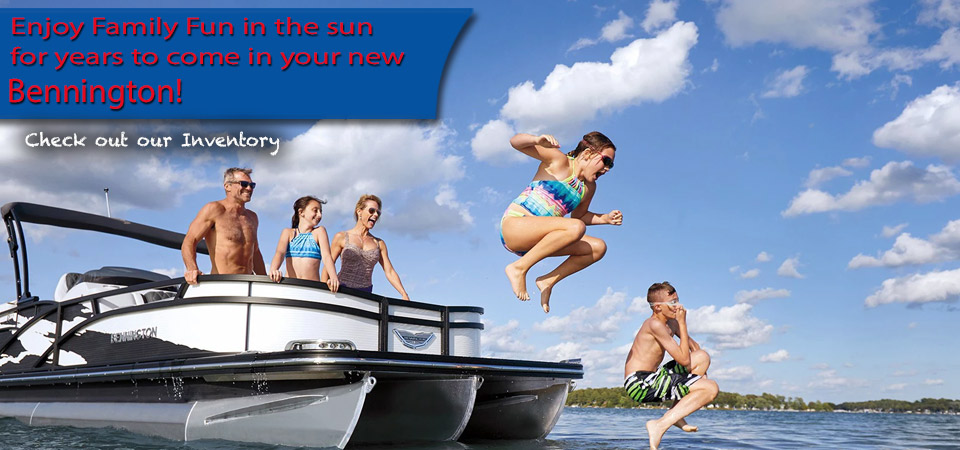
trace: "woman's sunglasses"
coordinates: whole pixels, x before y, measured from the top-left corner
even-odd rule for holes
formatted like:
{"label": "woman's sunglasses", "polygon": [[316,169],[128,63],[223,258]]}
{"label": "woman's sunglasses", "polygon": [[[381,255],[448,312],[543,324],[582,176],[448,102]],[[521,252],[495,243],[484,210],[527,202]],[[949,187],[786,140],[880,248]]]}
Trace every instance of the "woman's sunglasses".
{"label": "woman's sunglasses", "polygon": [[371,215],[375,213],[380,214],[381,211],[379,209],[372,207],[371,207],[367,209],[368,214],[372,214]]}

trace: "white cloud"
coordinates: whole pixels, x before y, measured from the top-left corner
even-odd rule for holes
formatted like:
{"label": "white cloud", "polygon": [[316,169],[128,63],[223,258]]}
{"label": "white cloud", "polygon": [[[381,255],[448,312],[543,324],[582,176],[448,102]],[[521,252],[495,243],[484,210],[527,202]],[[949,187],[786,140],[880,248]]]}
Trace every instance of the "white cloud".
{"label": "white cloud", "polygon": [[882,304],[897,303],[923,303],[956,300],[960,295],[960,269],[944,271],[937,271],[920,274],[915,274],[883,281],[881,288],[865,299],[865,306],[874,307]]}
{"label": "white cloud", "polygon": [[834,166],[832,167],[820,168],[811,170],[806,181],[804,182],[804,186],[810,189],[815,188],[826,182],[835,178],[852,175],[852,172],[842,167]]}
{"label": "white cloud", "polygon": [[960,23],[960,0],[921,0],[922,9],[918,17],[919,23],[928,23],[937,24],[941,23],[954,24]]}
{"label": "white cloud", "polygon": [[912,79],[909,75],[901,74],[895,74],[889,83],[880,86],[879,90],[884,91],[890,91],[891,94],[890,97],[891,100],[895,99],[899,91],[900,86],[903,85],[912,86]]}
{"label": "white cloud", "polygon": [[651,311],[649,304],[645,297],[636,297],[632,300],[630,305],[627,309],[627,312],[631,314],[641,312],[647,312]]}
{"label": "white cloud", "polygon": [[437,231],[465,231],[473,225],[473,218],[469,211],[469,204],[458,202],[456,191],[450,186],[445,184],[439,186],[437,194],[431,199],[419,194],[413,194],[404,204],[392,209],[399,211],[397,215],[389,211],[384,212],[383,226],[388,227],[392,230],[419,239],[425,239]]}
{"label": "white cloud", "polygon": [[718,309],[713,304],[688,311],[687,321],[690,334],[700,341],[698,335],[705,333],[718,349],[739,348],[746,348],[767,341],[774,327],[757,318],[750,315],[752,305],[744,303]]}
{"label": "white cloud", "polygon": [[784,349],[780,349],[772,353],[761,356],[760,359],[761,362],[781,362],[789,359],[790,357],[789,352]]}
{"label": "white cloud", "polygon": [[626,301],[626,294],[622,292],[614,292],[609,287],[605,294],[591,307],[578,307],[565,316],[552,316],[543,321],[534,324],[535,330],[561,334],[568,338],[588,339],[593,343],[602,343],[607,342],[615,336],[620,329],[620,325],[630,318],[622,309]]}
{"label": "white cloud", "polygon": [[632,37],[629,31],[634,25],[634,19],[626,15],[623,11],[619,11],[618,18],[605,24],[601,31],[599,38],[595,39],[586,38],[582,38],[575,42],[568,50],[568,52],[591,46],[603,41],[612,43]]}
{"label": "white cloud", "polygon": [[910,322],[907,326],[908,329],[915,329],[919,324],[916,322]]}
{"label": "white cloud", "polygon": [[742,46],[760,42],[785,43],[798,48],[814,48],[833,51],[863,47],[867,44],[871,35],[876,33],[881,29],[869,7],[870,0],[809,1],[801,2],[775,2],[767,0],[723,0],[717,15],[717,22],[728,43],[734,46]]}
{"label": "white cloud", "polygon": [[905,383],[896,383],[884,387],[883,390],[886,391],[900,391],[906,388],[907,384]]}
{"label": "white cloud", "polygon": [[806,66],[800,65],[792,69],[780,71],[774,79],[768,83],[767,90],[760,96],[764,98],[788,98],[798,96],[803,89],[803,80],[808,75],[809,71]]}
{"label": "white cloud", "polygon": [[811,366],[812,369],[819,370],[825,370],[829,369],[829,365],[825,363],[818,363]]}
{"label": "white cloud", "polygon": [[514,149],[508,142],[516,133],[513,127],[508,123],[502,120],[491,120],[480,128],[471,140],[471,147],[474,157],[478,160],[499,166],[525,161],[529,157]]}
{"label": "white cloud", "polygon": [[755,372],[753,368],[748,366],[734,366],[736,367],[711,369],[709,375],[711,378],[722,381],[748,381],[753,379],[755,375]]}
{"label": "white cloud", "polygon": [[204,170],[192,164],[190,154],[153,151],[148,156],[135,148],[135,132],[152,133],[156,127],[126,130],[128,141],[134,148],[120,149],[97,148],[94,143],[95,137],[120,135],[113,125],[83,127],[87,147],[67,150],[43,150],[25,147],[24,140],[28,134],[43,131],[46,136],[64,136],[76,132],[75,125],[45,122],[41,125],[0,124],[0,140],[6,144],[0,155],[0,204],[15,201],[27,201],[106,215],[106,202],[103,189],[110,188],[110,207],[114,216],[133,208],[162,210],[178,206],[183,198],[200,190],[221,185],[221,174]]}
{"label": "white cloud", "polygon": [[915,70],[928,63],[939,63],[940,68],[947,70],[960,63],[960,29],[950,28],[944,31],[937,43],[928,48],[908,47],[902,47],[879,49],[870,46],[840,53],[834,55],[831,70],[838,72],[840,77],[848,79],[858,78],[880,68],[886,68],[892,71],[904,71]]}
{"label": "white cloud", "polygon": [[945,380],[941,379],[926,379],[924,382],[925,385],[934,386],[943,385]]}
{"label": "white cloud", "polygon": [[960,82],[952,86],[946,85],[939,86],[929,94],[919,97],[908,104],[897,118],[885,124],[873,132],[873,143],[879,147],[892,148],[911,154],[923,156],[936,156],[948,161],[960,161]]}
{"label": "white cloud", "polygon": [[768,262],[770,261],[772,257],[767,252],[763,251],[762,251],[757,255],[756,260],[756,262]]}
{"label": "white cloud", "polygon": [[[687,83],[690,72],[689,51],[698,40],[697,27],[691,23],[679,22],[650,39],[638,39],[613,51],[609,62],[578,62],[570,66],[557,64],[538,89],[532,81],[526,81],[510,88],[507,101],[500,111],[498,120],[492,120],[482,127],[472,142],[474,156],[483,161],[500,161],[504,153],[517,154],[507,143],[509,137],[498,144],[491,143],[491,136],[496,135],[499,140],[506,129],[532,133],[576,129],[584,122],[594,119],[598,114],[609,113],[646,102],[661,102],[679,93]],[[565,138],[574,136],[559,136],[562,144]]]}
{"label": "white cloud", "polygon": [[742,279],[750,279],[755,278],[760,275],[760,270],[755,268],[744,272],[740,273],[739,277]]}
{"label": "white cloud", "polygon": [[824,370],[818,373],[815,380],[808,383],[808,388],[832,390],[839,390],[847,388],[855,388],[864,387],[868,385],[866,381],[862,379],[849,378],[838,376],[835,370]]}
{"label": "white cloud", "polygon": [[624,377],[624,361],[632,345],[631,342],[606,350],[594,350],[579,342],[563,342],[547,348],[539,354],[537,359],[547,361],[557,361],[574,358],[580,358],[584,367],[584,378],[577,381],[578,387],[599,387],[622,386]]}
{"label": "white cloud", "polygon": [[866,167],[870,164],[870,159],[869,155],[864,157],[852,158],[848,158],[843,161],[842,165],[847,167],[860,168]]}
{"label": "white cloud", "polygon": [[858,254],[848,264],[848,268],[854,269],[864,267],[897,267],[907,265],[916,265],[960,259],[960,219],[949,222],[940,232],[930,236],[928,240],[913,237],[908,233],[902,233],[896,239],[891,249],[875,257]]}
{"label": "white cloud", "polygon": [[889,238],[894,236],[900,233],[904,229],[908,226],[908,223],[904,223],[894,226],[884,226],[881,231],[882,236]]}
{"label": "white cloud", "polygon": [[785,217],[832,211],[855,211],[872,206],[890,204],[904,200],[912,200],[918,203],[926,203],[940,200],[960,193],[960,183],[949,167],[941,165],[929,165],[924,169],[915,167],[911,161],[889,162],[884,166],[871,172],[870,179],[857,182],[847,193],[834,195],[817,189],[808,189],[798,194],[791,202],[789,207],[780,214]]}
{"label": "white cloud", "polygon": [[[316,195],[329,201],[324,210],[351,217],[356,200],[363,194],[374,193],[384,200],[384,217],[380,226],[402,232],[410,231],[405,218],[408,212],[425,211],[438,215],[435,221],[419,216],[419,233],[470,227],[472,220],[465,206],[457,202],[455,192],[448,184],[463,177],[464,172],[462,158],[448,153],[455,133],[442,123],[427,125],[414,122],[392,121],[349,121],[325,120],[316,123],[313,127],[284,145],[285,150],[273,158],[250,158],[256,180],[260,185],[252,203],[255,210],[286,211],[295,199],[305,194]],[[406,197],[406,202],[400,201],[412,188],[422,193]],[[436,190],[433,196],[421,194]]]}
{"label": "white cloud", "polygon": [[795,278],[801,279],[805,277],[797,271],[800,265],[798,256],[793,258],[789,258],[784,261],[778,269],[777,273],[779,276]]}
{"label": "white cloud", "polygon": [[676,12],[678,5],[678,1],[672,1],[652,0],[648,8],[646,15],[641,25],[644,30],[649,33],[662,27],[665,25],[670,24],[676,21]]}
{"label": "white cloud", "polygon": [[706,68],[702,71],[703,73],[710,72],[717,72],[719,68],[719,63],[717,58],[714,58],[714,59],[710,67]]}
{"label": "white cloud", "polygon": [[731,274],[736,274],[738,270],[739,272],[740,266],[739,265],[733,266],[728,269]]}
{"label": "white cloud", "polygon": [[496,326],[491,322],[484,320],[483,322],[485,326],[482,343],[483,348],[482,352],[486,357],[514,358],[529,357],[530,354],[536,351],[536,348],[528,343],[526,337],[520,328],[518,320],[510,320],[507,324]]}
{"label": "white cloud", "polygon": [[737,303],[744,303],[755,304],[763,300],[781,298],[786,298],[790,296],[790,291],[786,289],[775,289],[767,287],[768,288],[747,291],[747,290],[738,291],[735,295],[735,299]]}

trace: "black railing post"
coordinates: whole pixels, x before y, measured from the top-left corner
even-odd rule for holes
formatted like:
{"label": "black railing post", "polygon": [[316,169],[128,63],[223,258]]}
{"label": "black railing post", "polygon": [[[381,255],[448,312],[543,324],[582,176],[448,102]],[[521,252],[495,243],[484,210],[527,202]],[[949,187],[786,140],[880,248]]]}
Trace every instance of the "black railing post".
{"label": "black railing post", "polygon": [[389,302],[385,297],[380,297],[379,339],[378,350],[381,351],[388,351],[389,329]]}

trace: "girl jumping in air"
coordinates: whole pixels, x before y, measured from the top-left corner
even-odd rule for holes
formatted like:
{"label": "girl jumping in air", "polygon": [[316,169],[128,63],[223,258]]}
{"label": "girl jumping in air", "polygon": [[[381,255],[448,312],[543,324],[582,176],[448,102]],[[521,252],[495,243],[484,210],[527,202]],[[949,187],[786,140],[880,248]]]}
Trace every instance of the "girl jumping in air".
{"label": "girl jumping in air", "polygon": [[[312,196],[305,196],[296,200],[293,206],[292,228],[284,229],[279,240],[268,274],[273,281],[280,282],[282,277],[280,270],[281,263],[286,261],[287,277],[317,281],[321,281],[320,270],[322,261],[332,261],[328,236],[324,227],[318,225],[322,217],[322,206],[324,202]],[[339,280],[336,273],[330,264],[323,267],[328,271],[325,281],[330,291],[337,292],[339,285]]]}
{"label": "girl jumping in air", "polygon": [[585,226],[603,224],[622,225],[622,213],[618,209],[602,215],[587,210],[596,190],[596,180],[613,168],[616,146],[602,133],[594,131],[585,135],[575,148],[567,154],[561,153],[557,140],[551,135],[518,134],[511,139],[511,145],[519,151],[540,161],[539,167],[532,181],[508,207],[501,220],[501,241],[506,249],[521,257],[517,261],[505,267],[505,271],[515,294],[522,302],[530,299],[526,286],[526,275],[531,267],[546,257],[555,256],[568,256],[565,260],[552,271],[536,279],[536,284],[541,292],[541,306],[545,312],[549,312],[549,302],[552,288],[561,280],[601,259],[607,249],[603,240],[585,234]]}

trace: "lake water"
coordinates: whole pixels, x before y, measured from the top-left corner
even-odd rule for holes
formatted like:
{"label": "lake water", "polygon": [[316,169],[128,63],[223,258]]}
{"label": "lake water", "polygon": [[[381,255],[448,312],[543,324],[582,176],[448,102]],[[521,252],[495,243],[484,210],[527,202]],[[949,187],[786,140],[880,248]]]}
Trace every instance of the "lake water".
{"label": "lake water", "polygon": [[[768,449],[772,450],[817,448],[842,449],[960,449],[960,416],[933,415],[734,411],[699,411],[687,420],[701,428],[698,433],[685,433],[675,428],[667,432],[661,444],[661,449]],[[661,416],[662,410],[634,410],[567,408],[552,433],[543,441],[513,442],[451,443],[437,445],[391,446],[379,450],[584,450],[645,449],[647,442],[644,421]],[[81,429],[65,427],[28,427],[13,419],[0,419],[0,448],[7,450],[109,449],[114,450],[251,450],[288,449],[277,446],[216,441],[183,443],[147,437],[112,429]]]}

